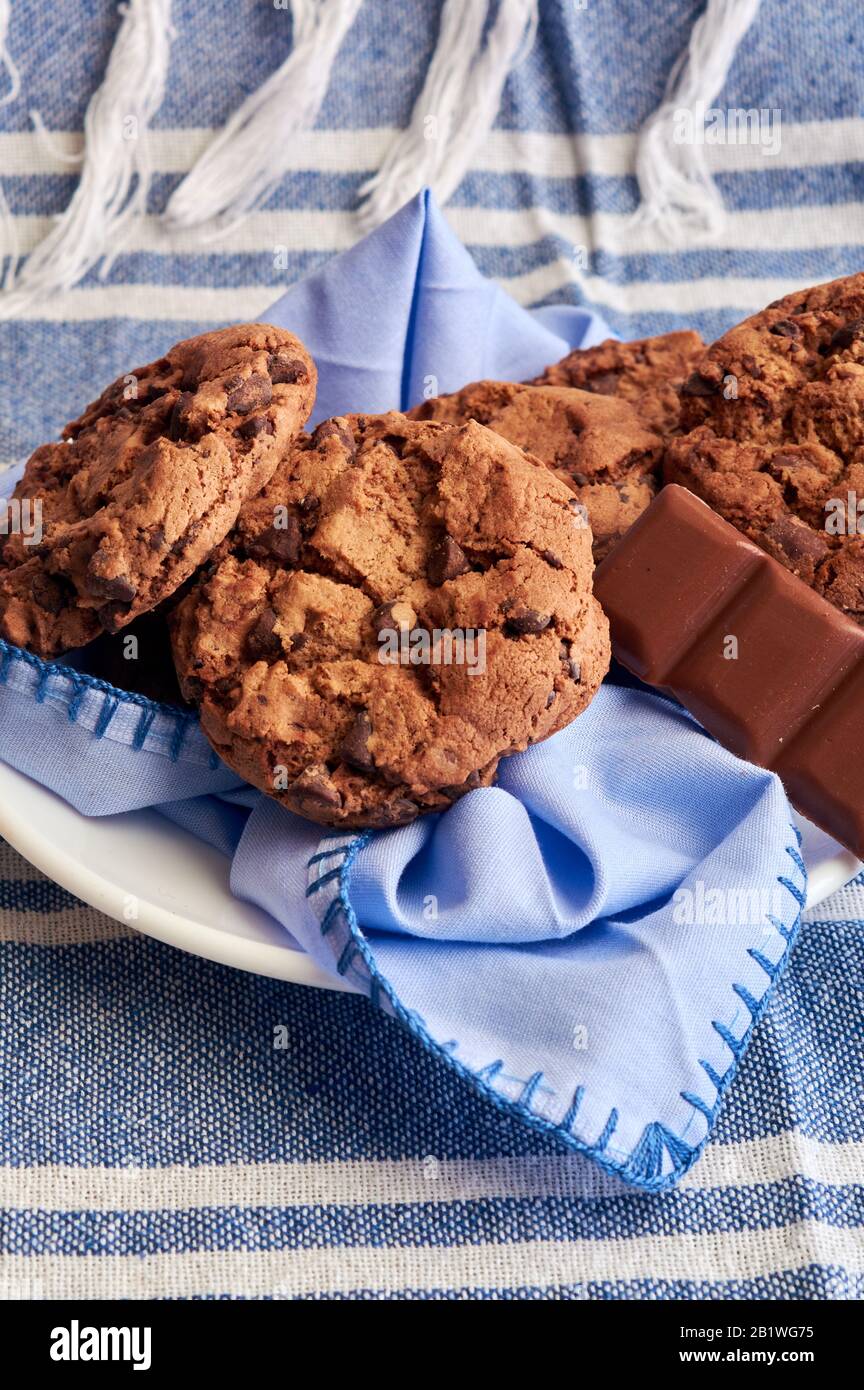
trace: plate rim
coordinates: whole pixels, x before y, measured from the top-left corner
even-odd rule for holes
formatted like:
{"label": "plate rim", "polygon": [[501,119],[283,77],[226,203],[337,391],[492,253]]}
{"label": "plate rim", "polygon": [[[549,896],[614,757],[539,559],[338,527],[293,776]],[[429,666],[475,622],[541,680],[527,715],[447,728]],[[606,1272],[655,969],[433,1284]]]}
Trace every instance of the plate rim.
{"label": "plate rim", "polygon": [[[130,890],[93,871],[28,820],[16,816],[9,804],[0,799],[0,836],[31,865],[92,908],[136,932],[215,963],[286,982],[353,993],[351,986],[327,974],[301,949],[227,933],[135,894],[140,911],[135,921],[128,920],[123,909]],[[25,780],[31,787],[60,803],[65,812],[86,822],[101,818],[86,817],[57,794],[0,759],[0,771]],[[195,840],[190,832],[176,825],[177,834]],[[140,812],[127,812],[120,815],[135,816]]]}
{"label": "plate rim", "polygon": [[[137,890],[138,917],[131,922],[123,911],[130,891],[84,864],[29,819],[15,814],[13,802],[0,798],[0,835],[29,863],[92,908],[146,936],[211,961],[265,977],[316,988],[353,992],[352,986],[326,973],[301,949],[226,932],[146,899]],[[821,861],[808,876],[806,911],[854,879],[864,866],[850,851],[841,849],[828,861]],[[0,776],[7,773],[26,782],[30,788],[60,804],[63,813],[88,823],[101,818],[87,817],[60,796],[0,759]],[[194,841],[190,832],[178,826],[175,832]],[[157,814],[146,809],[121,815]],[[230,894],[226,861],[225,891]]]}

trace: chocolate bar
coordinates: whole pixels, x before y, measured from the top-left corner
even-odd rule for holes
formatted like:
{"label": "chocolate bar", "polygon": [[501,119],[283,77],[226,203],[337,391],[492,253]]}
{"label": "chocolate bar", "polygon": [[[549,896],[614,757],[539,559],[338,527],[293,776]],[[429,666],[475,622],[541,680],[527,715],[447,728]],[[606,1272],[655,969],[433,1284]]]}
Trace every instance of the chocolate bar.
{"label": "chocolate bar", "polygon": [[792,802],[805,816],[864,859],[864,630],[717,516],[706,504],[679,485],[667,485],[595,572],[595,593],[610,620],[614,656],[638,678],[675,696],[721,743],[737,755],[777,772]]}

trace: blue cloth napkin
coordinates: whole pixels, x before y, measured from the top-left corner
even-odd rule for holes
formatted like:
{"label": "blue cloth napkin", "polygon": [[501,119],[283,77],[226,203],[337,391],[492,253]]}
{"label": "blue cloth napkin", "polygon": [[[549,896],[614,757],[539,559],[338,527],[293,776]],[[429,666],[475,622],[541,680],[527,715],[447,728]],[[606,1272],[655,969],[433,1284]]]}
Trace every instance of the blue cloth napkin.
{"label": "blue cloth napkin", "polygon": [[[395,831],[331,836],[245,786],[212,753],[193,717],[111,688],[62,663],[48,665],[0,642],[0,754],[90,816],[153,805],[231,857],[235,893],[264,907],[333,975],[368,994],[489,1099],[643,1189],[657,1190],[675,1181],[695,1160],[795,936],[807,882],[786,797],[776,777],[731,757],[674,703],[641,689],[606,683],[586,713],[552,740],[503,762],[496,787],[473,792],[448,811]],[[321,378],[316,420],[338,411],[401,407],[483,376],[527,378],[571,348],[606,337],[605,324],[584,310],[560,308],[529,314],[478,272],[428,195],[420,195],[380,230],[286,294],[265,317],[300,334],[316,357]]]}

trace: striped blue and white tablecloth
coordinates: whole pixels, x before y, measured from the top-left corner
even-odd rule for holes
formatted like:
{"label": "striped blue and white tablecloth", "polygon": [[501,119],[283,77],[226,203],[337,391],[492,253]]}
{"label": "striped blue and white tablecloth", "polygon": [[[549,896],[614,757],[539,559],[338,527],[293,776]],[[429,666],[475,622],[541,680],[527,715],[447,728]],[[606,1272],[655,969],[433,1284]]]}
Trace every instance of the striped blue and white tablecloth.
{"label": "striped blue and white tablecloth", "polygon": [[[858,881],[808,915],[790,966],[723,1108],[714,1143],[674,1192],[640,1196],[490,1109],[365,1000],[283,985],[215,966],[145,939],[80,904],[0,845],[0,1297],[859,1299],[864,1291],[864,883]],[[703,6],[696,0],[589,0],[585,6],[547,0],[533,52],[509,79],[497,123],[446,211],[483,271],[500,279],[521,303],[582,302],[597,307],[624,337],[690,324],[709,337],[789,288],[860,269],[864,263],[864,21],[857,0],[765,0],[731,70],[720,105],[782,110],[782,149],[769,160],[752,146],[724,147],[712,156],[728,214],[723,239],[712,247],[675,253],[651,230],[635,230],[634,131],[661,98],[667,73]],[[435,43],[439,0],[366,0],[341,56],[315,131],[296,138],[292,169],[266,206],[215,244],[163,230],[157,215],[216,127],[291,49],[290,16],[265,0],[211,6],[176,0],[169,88],[149,138],[154,171],[147,216],[135,225],[104,283],[94,274],[28,319],[0,323],[0,462],[12,462],[55,433],[100,384],[190,332],[259,313],[284,286],[356,239],[356,193],[410,113]],[[22,248],[34,247],[75,190],[75,173],[61,156],[80,148],[84,109],[103,72],[119,18],[109,0],[55,6],[13,0],[8,44],[21,72],[21,97],[0,109],[0,177]],[[50,150],[31,129],[32,108],[55,134]]]}

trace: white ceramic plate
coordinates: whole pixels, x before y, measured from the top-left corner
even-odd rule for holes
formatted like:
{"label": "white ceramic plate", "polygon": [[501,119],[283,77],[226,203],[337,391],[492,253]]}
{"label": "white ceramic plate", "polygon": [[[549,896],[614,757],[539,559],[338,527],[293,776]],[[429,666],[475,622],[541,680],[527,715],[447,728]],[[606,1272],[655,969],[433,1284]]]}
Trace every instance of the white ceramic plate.
{"label": "white ceramic plate", "polygon": [[[231,896],[228,861],[220,853],[150,810],[102,818],[86,818],[51,792],[0,761],[0,834],[30,862],[66,889],[104,913],[162,941],[214,961],[271,977],[329,989],[342,987],[317,968],[282,927],[266,913]],[[855,857],[809,823],[799,820],[804,838],[802,852],[809,871],[808,906],[812,906],[849,881],[862,867]],[[129,920],[129,905],[134,901],[137,918]]]}

